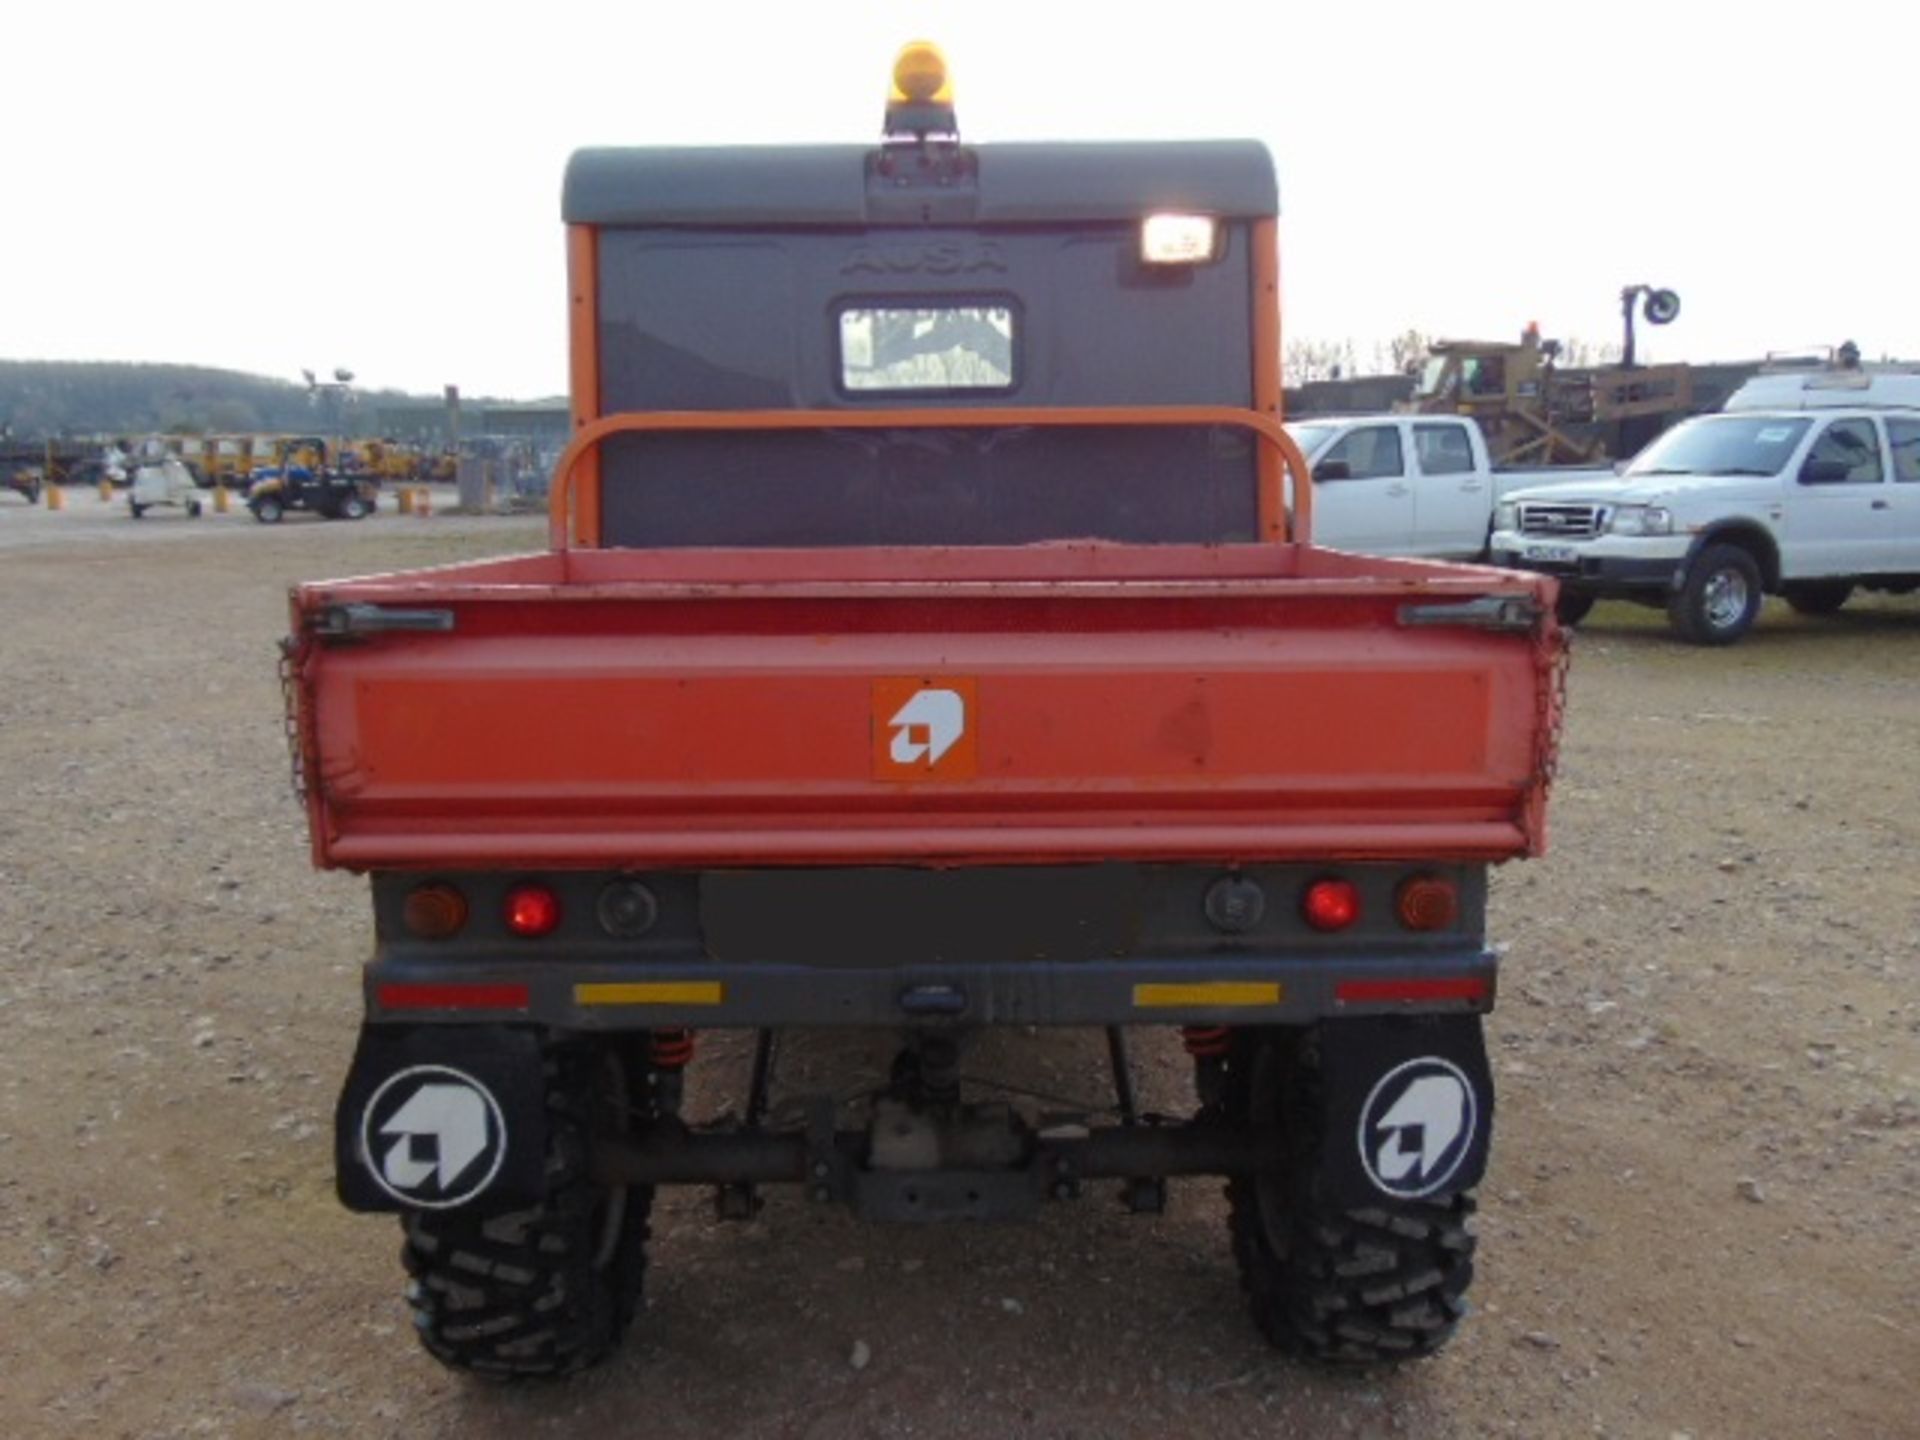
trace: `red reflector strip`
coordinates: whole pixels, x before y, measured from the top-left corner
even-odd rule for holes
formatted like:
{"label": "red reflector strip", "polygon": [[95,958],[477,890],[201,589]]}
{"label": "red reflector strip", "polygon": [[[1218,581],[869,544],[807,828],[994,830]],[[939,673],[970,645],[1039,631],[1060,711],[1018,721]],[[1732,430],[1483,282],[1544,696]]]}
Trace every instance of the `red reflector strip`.
{"label": "red reflector strip", "polygon": [[1336,987],[1336,998],[1339,1003],[1373,1003],[1407,1001],[1482,1001],[1488,994],[1488,981],[1483,977],[1339,981]]}
{"label": "red reflector strip", "polygon": [[511,1010],[523,1011],[528,1009],[530,1000],[529,987],[522,984],[457,984],[383,984],[377,990],[378,1003],[383,1010],[424,1009]]}

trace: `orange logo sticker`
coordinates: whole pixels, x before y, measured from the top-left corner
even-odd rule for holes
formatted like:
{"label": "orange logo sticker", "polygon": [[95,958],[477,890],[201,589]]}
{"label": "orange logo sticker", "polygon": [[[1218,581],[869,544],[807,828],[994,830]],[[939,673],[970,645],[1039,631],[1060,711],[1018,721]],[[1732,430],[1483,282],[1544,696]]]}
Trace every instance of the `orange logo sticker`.
{"label": "orange logo sticker", "polygon": [[885,678],[872,681],[873,766],[875,778],[888,780],[969,779],[977,774],[975,682],[972,678]]}

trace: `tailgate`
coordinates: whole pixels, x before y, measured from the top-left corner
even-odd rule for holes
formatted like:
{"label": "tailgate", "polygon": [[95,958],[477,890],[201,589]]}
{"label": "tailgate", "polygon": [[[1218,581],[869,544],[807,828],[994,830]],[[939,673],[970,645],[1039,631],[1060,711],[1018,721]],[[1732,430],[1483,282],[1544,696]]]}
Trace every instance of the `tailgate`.
{"label": "tailgate", "polygon": [[[319,863],[349,867],[1040,863],[1097,859],[1506,858],[1538,849],[1557,712],[1562,637],[1540,607],[1551,583],[1501,572],[1252,546],[1156,558],[1152,573],[1084,549],[1062,576],[922,551],[891,572],[869,552],[859,577],[830,579],[831,557],[754,561],[758,575],[626,552],[544,557],[300,588],[289,667],[299,753]],[[1540,614],[1530,623],[1488,613],[1490,598]]]}

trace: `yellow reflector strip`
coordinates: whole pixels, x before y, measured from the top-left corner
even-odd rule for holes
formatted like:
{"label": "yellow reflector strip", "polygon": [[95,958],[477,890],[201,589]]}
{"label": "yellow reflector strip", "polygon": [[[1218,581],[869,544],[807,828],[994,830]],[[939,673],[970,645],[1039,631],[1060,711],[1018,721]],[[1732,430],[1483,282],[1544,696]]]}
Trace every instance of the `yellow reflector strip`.
{"label": "yellow reflector strip", "polygon": [[680,981],[676,982],[650,982],[579,984],[574,987],[574,1003],[584,1006],[619,1005],[718,1005],[724,1002],[724,985],[718,982]]}
{"label": "yellow reflector strip", "polygon": [[1160,983],[1137,984],[1132,992],[1135,1008],[1205,1007],[1210,1006],[1262,1006],[1280,1004],[1283,991],[1279,982],[1203,982],[1182,984]]}

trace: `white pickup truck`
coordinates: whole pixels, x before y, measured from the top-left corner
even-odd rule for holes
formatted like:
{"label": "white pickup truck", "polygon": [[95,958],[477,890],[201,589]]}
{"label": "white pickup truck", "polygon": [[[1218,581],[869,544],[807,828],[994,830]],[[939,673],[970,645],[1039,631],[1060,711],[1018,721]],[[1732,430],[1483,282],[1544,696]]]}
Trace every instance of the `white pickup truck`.
{"label": "white pickup truck", "polygon": [[1735,394],[1721,414],[1691,418],[1654,441],[1619,477],[1514,490],[1501,500],[1490,547],[1493,563],[1555,575],[1561,580],[1561,618],[1575,624],[1599,597],[1627,598],[1665,606],[1674,629],[1687,641],[1729,645],[1752,628],[1766,594],[1778,594],[1801,613],[1824,614],[1839,609],[1857,588],[1904,593],[1920,588],[1920,376],[1823,371],[1791,376],[1761,376]]}
{"label": "white pickup truck", "polygon": [[1301,447],[1314,473],[1314,542],[1331,548],[1384,556],[1472,559],[1486,554],[1496,503],[1510,490],[1564,478],[1612,478],[1612,470],[1493,470],[1482,431],[1471,419],[1441,415],[1376,414],[1289,422],[1286,427]]}

